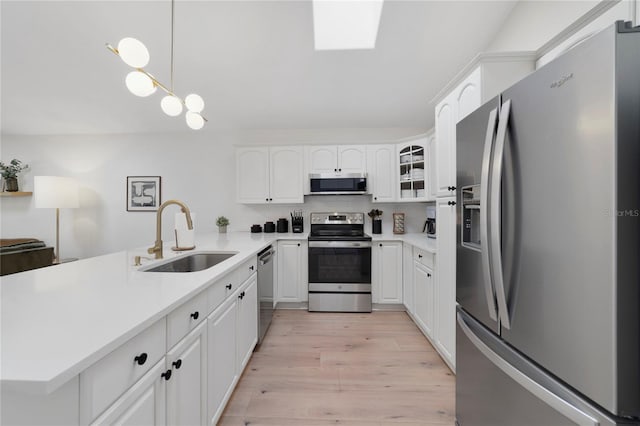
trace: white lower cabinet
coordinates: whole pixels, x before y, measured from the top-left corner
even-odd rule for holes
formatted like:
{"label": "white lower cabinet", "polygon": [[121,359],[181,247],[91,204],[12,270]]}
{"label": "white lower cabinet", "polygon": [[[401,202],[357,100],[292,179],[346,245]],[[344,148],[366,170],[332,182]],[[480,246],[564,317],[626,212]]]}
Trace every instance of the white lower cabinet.
{"label": "white lower cabinet", "polygon": [[415,312],[415,288],[413,278],[413,247],[409,244],[403,242],[403,261],[402,279],[403,287],[403,300],[406,310],[413,316]]}
{"label": "white lower cabinet", "polygon": [[456,279],[456,206],[455,198],[437,199],[436,208],[438,232],[437,245],[436,268],[438,272],[436,297],[437,311],[435,344],[437,349],[451,368],[455,371],[455,344],[456,316],[455,311],[456,303],[455,299]]}
{"label": "white lower cabinet", "polygon": [[224,303],[209,316],[208,322],[208,414],[209,424],[216,424],[232,392],[238,376],[236,369],[236,339],[238,316],[238,305],[235,295]]}
{"label": "white lower cabinet", "polygon": [[257,274],[253,274],[241,288],[237,297],[238,301],[238,306],[237,335],[236,346],[237,362],[236,367],[237,373],[239,376],[247,363],[257,342],[258,332],[258,309],[257,286]]}
{"label": "white lower cabinet", "polygon": [[403,300],[402,269],[403,265],[402,258],[403,253],[402,242],[396,241],[382,241],[373,243],[372,252],[372,299],[374,303],[393,303],[402,304]]}
{"label": "white lower cabinet", "polygon": [[308,300],[308,244],[307,240],[286,240],[277,242],[277,263],[276,300],[279,302],[304,302]]}
{"label": "white lower cabinet", "polygon": [[171,377],[167,381],[167,425],[200,425],[206,423],[207,413],[207,324],[205,320],[190,333],[167,354],[167,363],[166,367],[172,371]]}
{"label": "white lower cabinet", "polygon": [[246,364],[250,358],[254,347],[257,342],[257,322],[258,318],[257,291],[257,276],[254,272],[238,290],[208,317],[208,362],[207,366],[208,386],[208,424],[216,424],[220,417]]}
{"label": "white lower cabinet", "polygon": [[100,416],[91,424],[96,425],[108,425],[112,424],[123,425],[166,425],[166,386],[167,388],[165,357],[158,362],[149,371],[119,398]]}
{"label": "white lower cabinet", "polygon": [[434,294],[435,292],[433,271],[416,260],[414,263],[413,277],[414,281],[415,303],[415,311],[414,315],[417,321],[419,326],[427,336],[433,339],[434,335],[435,307],[435,301]]}

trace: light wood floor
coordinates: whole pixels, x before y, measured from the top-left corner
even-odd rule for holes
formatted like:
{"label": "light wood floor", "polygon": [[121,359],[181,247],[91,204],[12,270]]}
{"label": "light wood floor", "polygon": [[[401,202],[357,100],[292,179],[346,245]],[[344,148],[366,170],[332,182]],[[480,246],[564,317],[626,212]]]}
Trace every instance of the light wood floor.
{"label": "light wood floor", "polygon": [[262,345],[253,355],[220,421],[219,425],[288,425],[311,426],[332,425],[361,426],[403,425],[405,426],[454,424],[455,377],[405,312],[375,312],[371,314],[317,313],[295,310],[280,310],[275,312],[273,321]]}

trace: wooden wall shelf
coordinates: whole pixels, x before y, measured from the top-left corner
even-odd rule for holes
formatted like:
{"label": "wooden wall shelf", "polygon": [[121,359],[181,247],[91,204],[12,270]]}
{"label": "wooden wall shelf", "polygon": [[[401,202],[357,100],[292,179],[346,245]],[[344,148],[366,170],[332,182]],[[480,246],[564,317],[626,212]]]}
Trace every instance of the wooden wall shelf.
{"label": "wooden wall shelf", "polygon": [[17,191],[15,192],[0,192],[0,196],[3,197],[13,197],[30,196],[34,193],[30,192]]}

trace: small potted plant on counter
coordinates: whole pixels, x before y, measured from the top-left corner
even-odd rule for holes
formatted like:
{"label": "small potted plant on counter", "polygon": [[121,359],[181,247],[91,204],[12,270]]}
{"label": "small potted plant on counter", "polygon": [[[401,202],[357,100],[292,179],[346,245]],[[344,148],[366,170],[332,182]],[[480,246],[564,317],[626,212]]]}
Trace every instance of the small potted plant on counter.
{"label": "small potted plant on counter", "polygon": [[18,192],[18,185],[17,174],[29,167],[27,164],[23,164],[20,160],[14,159],[7,164],[0,161],[0,173],[4,180],[4,187],[7,192]]}
{"label": "small potted plant on counter", "polygon": [[227,226],[230,224],[229,219],[224,216],[219,216],[216,220],[216,224],[219,228],[219,233],[226,233],[227,231]]}
{"label": "small potted plant on counter", "polygon": [[372,220],[372,233],[375,234],[381,234],[382,232],[382,221],[381,217],[383,213],[381,210],[376,209],[372,209],[368,214],[368,215]]}

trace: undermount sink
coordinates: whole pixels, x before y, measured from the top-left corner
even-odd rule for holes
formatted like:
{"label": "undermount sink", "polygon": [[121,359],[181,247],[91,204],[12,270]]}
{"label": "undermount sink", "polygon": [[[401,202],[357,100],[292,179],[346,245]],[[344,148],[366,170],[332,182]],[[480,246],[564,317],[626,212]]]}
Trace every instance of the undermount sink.
{"label": "undermount sink", "polygon": [[178,272],[180,273],[201,271],[212,267],[237,254],[237,252],[203,252],[199,253],[195,253],[179,257],[169,262],[143,270],[143,272]]}

